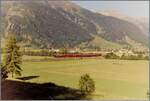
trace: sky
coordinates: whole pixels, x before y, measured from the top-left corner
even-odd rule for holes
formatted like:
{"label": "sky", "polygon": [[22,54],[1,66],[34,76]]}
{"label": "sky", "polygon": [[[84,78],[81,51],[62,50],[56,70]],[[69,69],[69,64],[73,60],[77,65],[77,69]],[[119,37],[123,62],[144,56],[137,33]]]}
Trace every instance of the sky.
{"label": "sky", "polygon": [[108,11],[112,10],[114,11],[118,11],[126,15],[134,17],[149,17],[149,1],[71,1],[79,5],[84,8],[86,8],[92,11],[98,12],[103,11]]}

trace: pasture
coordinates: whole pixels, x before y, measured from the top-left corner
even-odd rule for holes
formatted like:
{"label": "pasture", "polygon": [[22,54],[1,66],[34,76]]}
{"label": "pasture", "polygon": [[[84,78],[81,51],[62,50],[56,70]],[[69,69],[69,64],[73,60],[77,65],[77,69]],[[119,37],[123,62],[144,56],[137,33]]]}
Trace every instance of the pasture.
{"label": "pasture", "polygon": [[[96,90],[91,96],[92,99],[146,99],[147,97],[146,92],[147,94],[148,88],[148,61],[144,60],[109,60],[97,58],[86,58],[82,59],[50,59],[46,61],[24,61],[21,67],[22,67],[23,71],[22,72],[22,77],[35,76],[35,78],[24,80],[24,82],[43,83],[52,82],[62,86],[74,88],[78,88],[78,83],[79,79],[82,74],[89,73],[95,82],[96,86]],[[36,59],[36,57],[33,58]]]}

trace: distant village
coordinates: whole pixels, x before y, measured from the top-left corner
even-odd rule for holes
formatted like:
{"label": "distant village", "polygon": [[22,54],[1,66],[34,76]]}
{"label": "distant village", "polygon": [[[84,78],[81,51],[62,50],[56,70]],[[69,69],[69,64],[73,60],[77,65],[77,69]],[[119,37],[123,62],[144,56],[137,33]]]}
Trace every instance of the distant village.
{"label": "distant village", "polygon": [[126,59],[124,58],[129,59],[127,58],[132,59],[148,59],[149,55],[149,49],[146,48],[141,50],[133,49],[127,49],[123,48],[119,49],[103,49],[99,50],[89,49],[81,49],[83,50],[76,48],[72,49],[70,48],[66,48],[56,49],[52,48],[50,49],[39,49],[35,50],[31,49],[26,49],[22,50],[24,54],[24,55],[39,56],[53,56],[58,58],[59,57],[96,57],[100,56],[103,57],[107,58],[105,57],[112,59],[110,58],[115,59],[121,58]]}

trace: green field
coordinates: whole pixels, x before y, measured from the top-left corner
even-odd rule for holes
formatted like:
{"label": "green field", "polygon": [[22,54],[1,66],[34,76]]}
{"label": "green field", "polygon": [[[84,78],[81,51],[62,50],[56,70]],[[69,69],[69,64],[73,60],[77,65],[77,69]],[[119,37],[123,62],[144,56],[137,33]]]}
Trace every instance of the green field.
{"label": "green field", "polygon": [[146,99],[147,97],[146,92],[147,94],[148,88],[148,61],[144,60],[109,60],[96,58],[96,59],[93,58],[89,59],[72,59],[50,60],[43,62],[33,62],[29,61],[23,62],[22,67],[23,69],[22,76],[38,76],[40,77],[25,81],[26,82],[34,82],[39,83],[52,82],[57,84],[58,85],[66,86],[67,87],[78,88],[78,81],[81,75],[87,73],[89,73],[92,78],[94,79],[96,86],[96,90],[92,96],[92,99]]}

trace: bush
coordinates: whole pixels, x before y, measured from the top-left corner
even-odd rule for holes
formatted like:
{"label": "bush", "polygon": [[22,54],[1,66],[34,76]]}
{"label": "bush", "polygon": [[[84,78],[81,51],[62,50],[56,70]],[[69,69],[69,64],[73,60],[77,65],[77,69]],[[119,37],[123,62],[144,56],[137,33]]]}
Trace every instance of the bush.
{"label": "bush", "polygon": [[64,54],[68,53],[68,51],[66,47],[60,49],[60,53]]}
{"label": "bush", "polygon": [[82,75],[79,81],[79,87],[82,93],[85,94],[90,94],[94,92],[95,90],[95,83],[91,77],[90,78],[89,74],[85,74],[83,75]]}
{"label": "bush", "polygon": [[136,55],[138,56],[134,55],[128,55],[128,56],[124,54],[120,57],[120,59],[125,60],[147,60],[148,58],[146,55],[145,57],[141,54]]}
{"label": "bush", "polygon": [[119,59],[119,56],[118,56],[112,52],[111,53],[107,53],[105,57],[107,59]]}
{"label": "bush", "polygon": [[149,56],[145,56],[144,58],[145,60],[149,60]]}
{"label": "bush", "polygon": [[147,96],[149,99],[150,95],[150,94],[148,90],[147,92]]}

